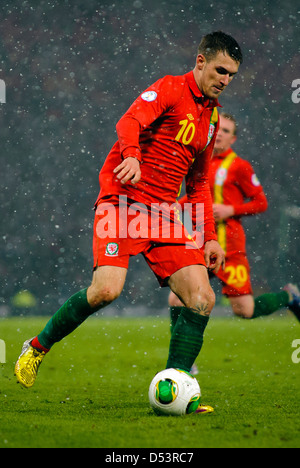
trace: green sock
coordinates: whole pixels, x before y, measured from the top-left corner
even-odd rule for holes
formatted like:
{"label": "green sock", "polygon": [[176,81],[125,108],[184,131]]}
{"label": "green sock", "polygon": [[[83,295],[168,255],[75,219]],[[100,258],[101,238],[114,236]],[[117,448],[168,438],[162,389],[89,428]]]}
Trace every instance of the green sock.
{"label": "green sock", "polygon": [[209,318],[198,314],[194,312],[190,309],[182,306],[181,313],[174,328],[171,338],[169,351],[169,355],[166,368],[179,368],[189,372],[197,357],[203,345],[203,335],[208,322]]}
{"label": "green sock", "polygon": [[266,316],[271,314],[283,308],[288,306],[290,300],[289,295],[286,291],[283,291],[279,293],[273,293],[265,294],[255,299],[255,306],[253,315],[252,319],[262,316]]}
{"label": "green sock", "polygon": [[47,324],[42,332],[37,337],[40,344],[49,350],[53,345],[55,343],[59,341],[76,329],[84,320],[94,312],[87,300],[87,288],[86,288],[73,295],[56,313]]}
{"label": "green sock", "polygon": [[170,327],[171,333],[172,335],[175,326],[183,308],[183,306],[171,306],[169,310],[170,310]]}

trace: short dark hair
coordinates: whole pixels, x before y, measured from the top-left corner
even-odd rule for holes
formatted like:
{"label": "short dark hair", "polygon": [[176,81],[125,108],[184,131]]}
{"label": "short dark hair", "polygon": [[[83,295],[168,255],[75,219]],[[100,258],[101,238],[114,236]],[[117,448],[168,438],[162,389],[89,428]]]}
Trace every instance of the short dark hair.
{"label": "short dark hair", "polygon": [[238,128],[237,122],[234,116],[233,115],[226,112],[221,112],[220,115],[221,116],[224,118],[233,122],[235,127],[234,128],[234,135],[237,135],[237,126]]}
{"label": "short dark hair", "polygon": [[216,55],[219,52],[227,53],[232,59],[241,64],[243,60],[243,57],[241,49],[239,45],[234,38],[227,34],[221,31],[217,31],[211,33],[204,36],[201,41],[198,48],[198,54],[203,54],[208,61],[212,60]]}

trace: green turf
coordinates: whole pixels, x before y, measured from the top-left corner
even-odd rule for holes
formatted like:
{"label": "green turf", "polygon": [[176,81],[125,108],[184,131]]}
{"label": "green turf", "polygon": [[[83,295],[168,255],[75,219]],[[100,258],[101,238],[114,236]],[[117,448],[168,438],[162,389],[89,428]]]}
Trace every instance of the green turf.
{"label": "green turf", "polygon": [[7,363],[0,365],[0,447],[81,447],[136,448],[257,447],[300,447],[299,388],[300,364],[292,363],[292,341],[300,338],[299,324],[292,318],[279,318],[251,321],[214,318],[209,323],[202,352],[198,362],[201,371],[198,377],[203,396],[203,402],[215,406],[215,413],[208,415],[194,415],[183,417],[158,417],[149,409],[147,392],[150,382],[155,373],[164,368],[167,357],[169,338],[168,320],[159,318],[91,318],[70,336],[54,347],[41,366],[37,382],[32,389],[26,390],[17,385],[13,373],[14,364],[24,340],[39,332],[46,320],[38,318],[0,319],[0,338],[6,342]]}

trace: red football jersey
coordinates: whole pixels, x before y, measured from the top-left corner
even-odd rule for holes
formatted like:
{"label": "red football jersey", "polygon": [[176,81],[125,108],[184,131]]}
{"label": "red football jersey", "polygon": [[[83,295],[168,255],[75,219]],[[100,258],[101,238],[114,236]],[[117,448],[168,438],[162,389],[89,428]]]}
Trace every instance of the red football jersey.
{"label": "red football jersey", "polygon": [[259,214],[267,209],[267,200],[262,187],[250,163],[236,155],[231,148],[224,153],[214,156],[211,162],[209,176],[211,191],[214,202],[234,206],[235,215],[217,224],[218,239],[220,244],[228,255],[235,252],[246,252],[246,239],[240,216]]}
{"label": "red football jersey", "polygon": [[[186,178],[186,187],[189,203],[204,203],[204,240],[216,239],[215,226],[213,217],[212,204],[208,174],[211,157],[218,126],[217,100],[211,100],[202,95],[191,72],[181,76],[166,76],[155,83],[140,95],[120,120],[117,125],[118,140],[111,150],[99,174],[100,192],[96,204],[105,198],[113,196],[126,195],[129,199],[149,205],[153,203],[164,203],[173,204],[178,196],[184,178]],[[140,160],[142,177],[138,184],[133,185],[129,182],[124,185],[120,183],[113,171],[125,157],[133,156]],[[200,226],[193,226],[198,230]]]}

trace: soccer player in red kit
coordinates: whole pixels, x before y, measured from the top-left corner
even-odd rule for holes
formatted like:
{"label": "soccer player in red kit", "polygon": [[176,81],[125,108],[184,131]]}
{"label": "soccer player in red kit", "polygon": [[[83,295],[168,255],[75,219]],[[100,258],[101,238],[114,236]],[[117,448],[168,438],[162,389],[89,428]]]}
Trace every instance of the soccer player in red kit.
{"label": "soccer player in red kit", "polygon": [[[217,272],[224,263],[224,253],[217,240],[209,182],[209,167],[218,127],[218,98],[238,71],[242,58],[240,47],[232,37],[220,31],[205,36],[200,42],[194,70],[182,76],[166,76],[152,85],[140,95],[117,124],[118,139],[109,154],[100,172],[100,191],[96,204],[93,250],[94,254],[94,272],[91,286],[75,294],[60,308],[36,337],[25,342],[15,368],[17,379],[24,387],[31,387],[35,380],[40,363],[52,346],[74,330],[91,314],[109,304],[120,295],[124,285],[130,257],[141,252],[162,286],[168,286],[181,300],[184,305],[171,339],[167,366],[188,371],[201,350],[204,332],[216,299],[210,285],[207,268],[212,268]],[[204,247],[201,251],[178,220],[174,205],[185,177],[189,203],[195,208],[193,218],[195,231],[204,230]],[[154,236],[147,222],[158,204],[163,204],[165,211],[158,215],[160,224],[158,236]],[[204,206],[203,220],[199,223],[197,214],[198,206]],[[169,219],[170,235],[164,235],[166,226],[165,217]],[[142,235],[138,236],[137,224],[144,227]],[[139,206],[138,223],[135,217]],[[137,228],[131,233],[132,225]]]}
{"label": "soccer player in red kit", "polygon": [[[265,294],[254,299],[251,283],[249,265],[246,252],[246,238],[242,223],[242,217],[256,214],[266,211],[268,204],[263,189],[249,162],[241,158],[233,151],[232,146],[236,140],[237,127],[235,119],[230,114],[220,113],[220,125],[215,143],[209,177],[212,196],[214,201],[213,208],[217,230],[218,240],[226,255],[226,266],[224,270],[220,270],[214,274],[221,280],[223,287],[222,293],[229,298],[233,312],[239,316],[251,319],[271,314],[284,307],[292,309],[299,321],[300,316],[299,297],[299,292],[296,286],[289,284],[279,293]],[[172,321],[175,322],[180,309],[180,300],[171,292],[169,299]],[[188,200],[185,196],[179,201],[182,205]]]}

